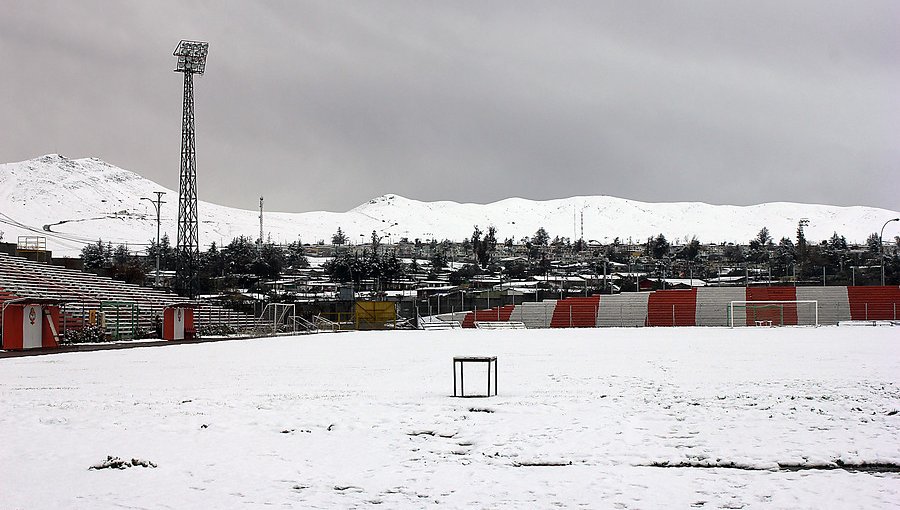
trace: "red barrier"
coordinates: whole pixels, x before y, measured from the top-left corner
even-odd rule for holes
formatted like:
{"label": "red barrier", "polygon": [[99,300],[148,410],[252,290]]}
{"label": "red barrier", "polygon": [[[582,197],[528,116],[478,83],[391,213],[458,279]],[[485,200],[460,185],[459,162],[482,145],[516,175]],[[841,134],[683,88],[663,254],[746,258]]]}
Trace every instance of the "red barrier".
{"label": "red barrier", "polygon": [[[785,304],[768,308],[746,308],[746,325],[751,326],[759,322],[771,321],[772,324],[793,325],[798,325],[797,304]],[[746,287],[746,301],[796,301],[796,287]]]}
{"label": "red barrier", "polygon": [[696,318],[697,288],[687,290],[667,290],[655,291],[649,295],[648,303],[647,326],[696,326]]}
{"label": "red barrier", "polygon": [[600,296],[591,296],[587,297],[575,297],[562,299],[557,301],[555,306],[550,325],[551,328],[565,328],[569,327],[588,328],[596,327],[597,317],[600,300]]}
{"label": "red barrier", "polygon": [[897,320],[900,306],[900,287],[893,286],[877,287],[848,286],[847,289],[852,320]]}
{"label": "red barrier", "polygon": [[501,307],[496,307],[484,310],[479,310],[467,313],[461,325],[464,328],[475,328],[475,322],[508,322],[511,315],[516,305],[506,305]]}

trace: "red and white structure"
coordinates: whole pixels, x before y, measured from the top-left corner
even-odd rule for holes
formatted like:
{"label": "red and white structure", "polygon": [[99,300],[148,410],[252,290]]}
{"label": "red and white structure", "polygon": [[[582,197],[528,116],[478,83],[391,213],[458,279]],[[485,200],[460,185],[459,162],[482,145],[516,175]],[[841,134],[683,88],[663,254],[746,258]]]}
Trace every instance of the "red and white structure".
{"label": "red and white structure", "polygon": [[2,322],[3,326],[2,345],[3,350],[18,350],[42,348],[53,348],[59,345],[60,308],[59,302],[55,300],[28,298],[21,298],[4,301],[2,309]]}
{"label": "red and white structure", "polygon": [[192,339],[196,338],[196,330],[194,322],[194,304],[186,304],[174,304],[164,308],[163,319],[163,340],[177,340]]}
{"label": "red and white structure", "polygon": [[808,325],[835,325],[845,321],[900,321],[900,286],[873,286],[785,287],[704,287],[685,290],[670,290],[568,298],[556,300],[551,299],[454,314],[454,319],[460,321],[463,328],[475,328],[477,322],[520,322],[528,328],[554,328],[698,326]]}

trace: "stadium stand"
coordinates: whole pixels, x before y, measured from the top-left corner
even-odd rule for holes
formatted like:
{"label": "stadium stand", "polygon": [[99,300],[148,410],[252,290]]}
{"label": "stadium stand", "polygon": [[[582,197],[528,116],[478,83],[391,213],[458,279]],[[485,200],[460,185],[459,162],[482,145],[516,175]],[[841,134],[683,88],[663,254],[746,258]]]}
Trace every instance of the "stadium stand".
{"label": "stadium stand", "polygon": [[696,308],[697,288],[687,290],[669,290],[655,291],[649,296],[647,308],[647,326],[696,326]]}
{"label": "stadium stand", "polygon": [[[753,325],[758,322],[765,321],[775,324],[792,325],[798,325],[797,314],[797,305],[786,305],[782,307],[748,309],[746,312],[746,325]],[[797,300],[796,287],[747,287],[745,301],[793,301]]]}
{"label": "stadium stand", "polygon": [[[847,287],[840,286],[826,287],[796,287],[796,295],[798,300],[817,300],[818,314],[818,324],[823,325],[834,325],[851,319],[850,306]],[[798,324],[813,324],[816,317],[810,316],[815,313],[809,306],[802,306],[797,308]]]}
{"label": "stadium stand", "polygon": [[507,305],[500,307],[496,307],[484,310],[479,310],[467,313],[465,318],[462,323],[462,328],[475,328],[475,322],[504,322],[510,320],[510,316],[516,305]]}
{"label": "stadium stand", "polygon": [[[134,304],[134,314],[130,306],[120,306],[108,307],[106,321],[108,329],[113,324],[124,330],[133,328],[154,329],[156,317],[162,317],[163,308],[171,304],[183,302],[183,298],[171,293],[117,281],[109,278],[29,260],[0,253],[0,300],[11,299],[7,296],[56,299],[64,301],[61,330],[83,328],[89,321],[92,313],[98,313],[103,303],[112,302],[123,304]],[[237,329],[254,326],[256,319],[249,315],[229,310],[219,306],[202,304],[195,315],[195,324],[199,327],[221,324],[225,324]]]}
{"label": "stadium stand", "polygon": [[555,328],[568,328],[572,327],[581,328],[591,328],[596,327],[597,317],[600,304],[600,296],[591,296],[587,297],[577,297],[567,298],[556,301],[556,303],[551,320],[550,327]]}
{"label": "stadium stand", "polygon": [[855,321],[864,320],[898,320],[898,305],[900,301],[900,287],[893,286],[879,287],[871,287],[851,286],[847,288],[850,313],[851,319]]}
{"label": "stadium stand", "polygon": [[515,309],[510,316],[511,321],[522,322],[529,329],[534,329],[549,328],[556,305],[556,300],[544,300],[540,302],[528,302],[517,305]]}
{"label": "stadium stand", "polygon": [[644,292],[626,293],[611,295],[604,295],[601,301],[597,318],[597,327],[641,327],[646,325],[647,320],[648,302],[650,293]]}
{"label": "stadium stand", "polygon": [[[729,326],[729,303],[733,301],[741,301],[746,300],[746,291],[744,287],[702,287],[697,290],[695,324],[699,326]],[[745,308],[736,308],[734,312],[736,324],[746,323]]]}

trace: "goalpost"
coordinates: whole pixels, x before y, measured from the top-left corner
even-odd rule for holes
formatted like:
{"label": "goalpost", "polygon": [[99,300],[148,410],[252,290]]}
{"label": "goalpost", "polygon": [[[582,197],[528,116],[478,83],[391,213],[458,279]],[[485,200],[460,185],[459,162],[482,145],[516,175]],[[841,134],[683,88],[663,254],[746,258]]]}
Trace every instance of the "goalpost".
{"label": "goalpost", "polygon": [[[818,326],[818,300],[749,301],[734,300],[729,302],[728,313],[728,319],[730,327],[741,326],[783,326],[787,325]],[[743,312],[744,320],[740,318],[741,312]],[[736,325],[736,311],[738,316]]]}
{"label": "goalpost", "polygon": [[256,328],[258,332],[267,332],[271,327],[271,335],[277,335],[280,333],[287,333],[296,334],[296,323],[293,318],[296,316],[296,309],[294,304],[272,303],[268,303],[265,307],[257,320]]}

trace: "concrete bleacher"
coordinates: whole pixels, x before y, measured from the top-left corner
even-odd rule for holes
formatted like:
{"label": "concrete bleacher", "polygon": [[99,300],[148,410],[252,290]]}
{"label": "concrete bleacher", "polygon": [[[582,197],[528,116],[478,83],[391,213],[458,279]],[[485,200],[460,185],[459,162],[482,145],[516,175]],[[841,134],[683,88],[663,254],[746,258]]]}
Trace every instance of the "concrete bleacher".
{"label": "concrete bleacher", "polygon": [[649,297],[647,307],[647,326],[696,326],[696,306],[697,288],[687,290],[663,290],[653,292]]}
{"label": "concrete bleacher", "polygon": [[505,322],[510,320],[510,316],[516,305],[506,305],[483,310],[478,310],[467,313],[462,323],[462,328],[475,328],[475,322]]}
{"label": "concrete bleacher", "polygon": [[[797,287],[796,292],[797,300],[817,300],[818,316],[818,325],[836,325],[841,322],[850,320],[851,318],[847,287],[840,286],[826,287]],[[815,318],[815,312],[811,306],[799,305],[797,311],[799,324],[803,325],[814,324]]]}
{"label": "concrete bleacher", "polygon": [[898,320],[898,304],[900,304],[900,286],[870,287],[852,286],[847,288],[851,319],[868,321],[875,320],[887,320],[894,321]]}
{"label": "concrete bleacher", "polygon": [[646,292],[627,293],[603,296],[600,303],[596,325],[600,327],[642,327],[646,325],[648,305],[650,293]]}
{"label": "concrete bleacher", "polygon": [[517,305],[511,314],[509,320],[513,321],[522,322],[529,329],[541,329],[550,327],[554,311],[556,307],[556,300],[545,300],[540,302],[528,302]]}
{"label": "concrete bleacher", "polygon": [[[703,287],[697,289],[695,324],[699,326],[730,326],[729,304],[733,301],[743,301],[747,299],[745,287]],[[735,325],[746,324],[746,312],[742,306],[734,309]]]}
{"label": "concrete bleacher", "polygon": [[570,328],[574,327],[585,328],[591,328],[596,327],[598,310],[600,305],[600,296],[590,296],[586,297],[574,297],[557,300],[551,320],[550,327],[557,328]]}
{"label": "concrete bleacher", "polygon": [[[66,303],[62,309],[61,328],[79,328],[87,324],[90,313],[100,311],[102,302],[134,303],[137,307],[136,324],[132,323],[132,315],[129,307],[121,307],[107,312],[107,328],[116,323],[120,330],[133,328],[154,329],[156,317],[162,318],[163,308],[171,304],[185,302],[183,298],[172,293],[131,284],[79,271],[32,261],[23,258],[0,254],[0,287],[4,294],[24,298],[40,298],[57,299]],[[256,322],[254,317],[214,305],[202,304],[195,312],[195,326],[200,327],[221,324],[225,324],[238,329],[251,326]]]}

